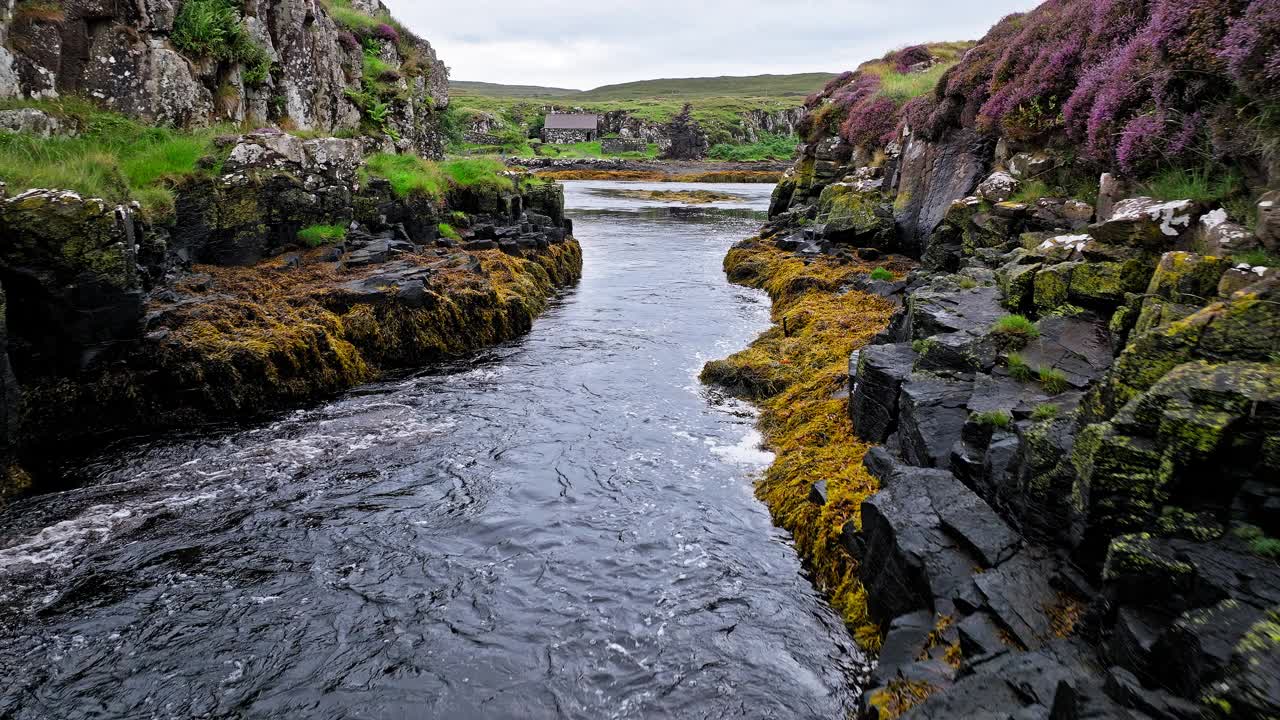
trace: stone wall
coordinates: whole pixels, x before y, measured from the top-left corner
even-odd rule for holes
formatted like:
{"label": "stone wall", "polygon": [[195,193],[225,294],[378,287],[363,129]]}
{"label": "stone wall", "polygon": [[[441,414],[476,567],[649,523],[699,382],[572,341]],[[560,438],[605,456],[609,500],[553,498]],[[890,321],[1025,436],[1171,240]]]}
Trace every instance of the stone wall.
{"label": "stone wall", "polygon": [[555,129],[545,128],[542,133],[543,142],[554,144],[569,144],[585,142],[590,142],[596,136],[596,132],[591,130],[575,129]]}
{"label": "stone wall", "polygon": [[648,142],[642,139],[614,138],[606,138],[601,141],[601,149],[604,154],[619,154],[629,152],[645,152],[648,148]]}

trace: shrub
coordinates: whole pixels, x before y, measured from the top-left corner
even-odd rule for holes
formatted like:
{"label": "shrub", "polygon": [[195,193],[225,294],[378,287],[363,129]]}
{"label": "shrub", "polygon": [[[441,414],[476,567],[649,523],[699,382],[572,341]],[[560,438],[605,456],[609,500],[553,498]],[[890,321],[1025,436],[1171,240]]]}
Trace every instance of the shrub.
{"label": "shrub", "polygon": [[992,332],[1005,336],[1022,340],[1023,342],[1038,338],[1040,333],[1036,324],[1021,314],[1013,314],[1002,317],[994,324]]}
{"label": "shrub", "polygon": [[1012,423],[1012,417],[1010,413],[1003,410],[979,413],[971,417],[972,421],[981,426],[998,429],[1007,429]]}
{"label": "shrub", "polygon": [[876,267],[870,274],[870,279],[878,281],[893,281],[894,277],[893,273],[883,267]]}
{"label": "shrub", "polygon": [[391,43],[398,44],[400,40],[400,36],[397,30],[388,24],[382,23],[373,28],[372,36]]}
{"label": "shrub", "polygon": [[171,39],[179,50],[191,56],[238,63],[244,66],[243,78],[248,85],[265,84],[270,72],[271,62],[268,52],[252,37],[242,21],[238,6],[230,0],[186,0],[175,18]]}
{"label": "shrub", "polygon": [[299,231],[297,236],[299,240],[309,247],[315,248],[320,246],[345,240],[347,233],[347,229],[341,225],[319,224],[307,227]]}
{"label": "shrub", "polygon": [[350,51],[358,50],[362,48],[360,41],[350,30],[343,30],[338,35],[338,41],[341,46]]}
{"label": "shrub", "polygon": [[932,54],[927,47],[920,45],[914,45],[891,54],[895,72],[902,74],[906,74],[910,72],[913,66],[923,63],[931,62],[933,58]]}
{"label": "shrub", "polygon": [[1041,383],[1050,394],[1057,395],[1066,392],[1070,387],[1065,374],[1058,370],[1051,368],[1041,368],[1039,371],[1039,378]]}

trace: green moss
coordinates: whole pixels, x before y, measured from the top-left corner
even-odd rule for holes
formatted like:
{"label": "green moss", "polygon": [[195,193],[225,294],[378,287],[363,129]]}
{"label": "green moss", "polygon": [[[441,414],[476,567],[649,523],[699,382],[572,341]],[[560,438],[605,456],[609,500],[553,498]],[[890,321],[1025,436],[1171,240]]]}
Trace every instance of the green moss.
{"label": "green moss", "polygon": [[882,267],[876,267],[870,274],[870,279],[878,281],[893,281],[894,277],[893,273]]}
{"label": "green moss", "polygon": [[1034,281],[1034,302],[1037,308],[1044,310],[1051,310],[1067,303],[1069,298],[1069,292],[1072,274],[1081,263],[1062,263],[1045,267],[1036,274]]}

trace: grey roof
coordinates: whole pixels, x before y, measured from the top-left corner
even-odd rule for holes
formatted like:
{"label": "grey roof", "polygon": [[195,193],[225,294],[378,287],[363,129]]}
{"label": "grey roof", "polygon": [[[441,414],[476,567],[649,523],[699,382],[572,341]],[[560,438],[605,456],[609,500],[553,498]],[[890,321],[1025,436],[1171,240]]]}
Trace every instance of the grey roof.
{"label": "grey roof", "polygon": [[600,117],[594,114],[581,114],[549,113],[545,120],[544,127],[548,129],[568,129],[597,130]]}

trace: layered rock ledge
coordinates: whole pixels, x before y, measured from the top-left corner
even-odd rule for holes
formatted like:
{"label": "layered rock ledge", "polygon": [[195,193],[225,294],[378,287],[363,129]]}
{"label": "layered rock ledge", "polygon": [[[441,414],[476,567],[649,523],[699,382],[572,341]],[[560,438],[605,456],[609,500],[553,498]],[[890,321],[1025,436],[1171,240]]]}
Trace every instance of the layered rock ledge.
{"label": "layered rock ledge", "polygon": [[365,172],[361,142],[328,138],[306,140],[272,130],[231,139],[221,174],[189,177],[177,190],[176,218],[149,224],[134,205],[117,205],[65,191],[36,189],[0,200],[0,277],[10,321],[4,333],[4,402],[11,493],[53,469],[44,461],[67,457],[121,434],[167,431],[209,421],[256,417],[371,381],[387,370],[424,365],[526,333],[553,293],[580,277],[582,255],[564,215],[562,188],[518,174],[497,174],[468,185],[451,185],[442,196],[400,191],[391,182]]}

